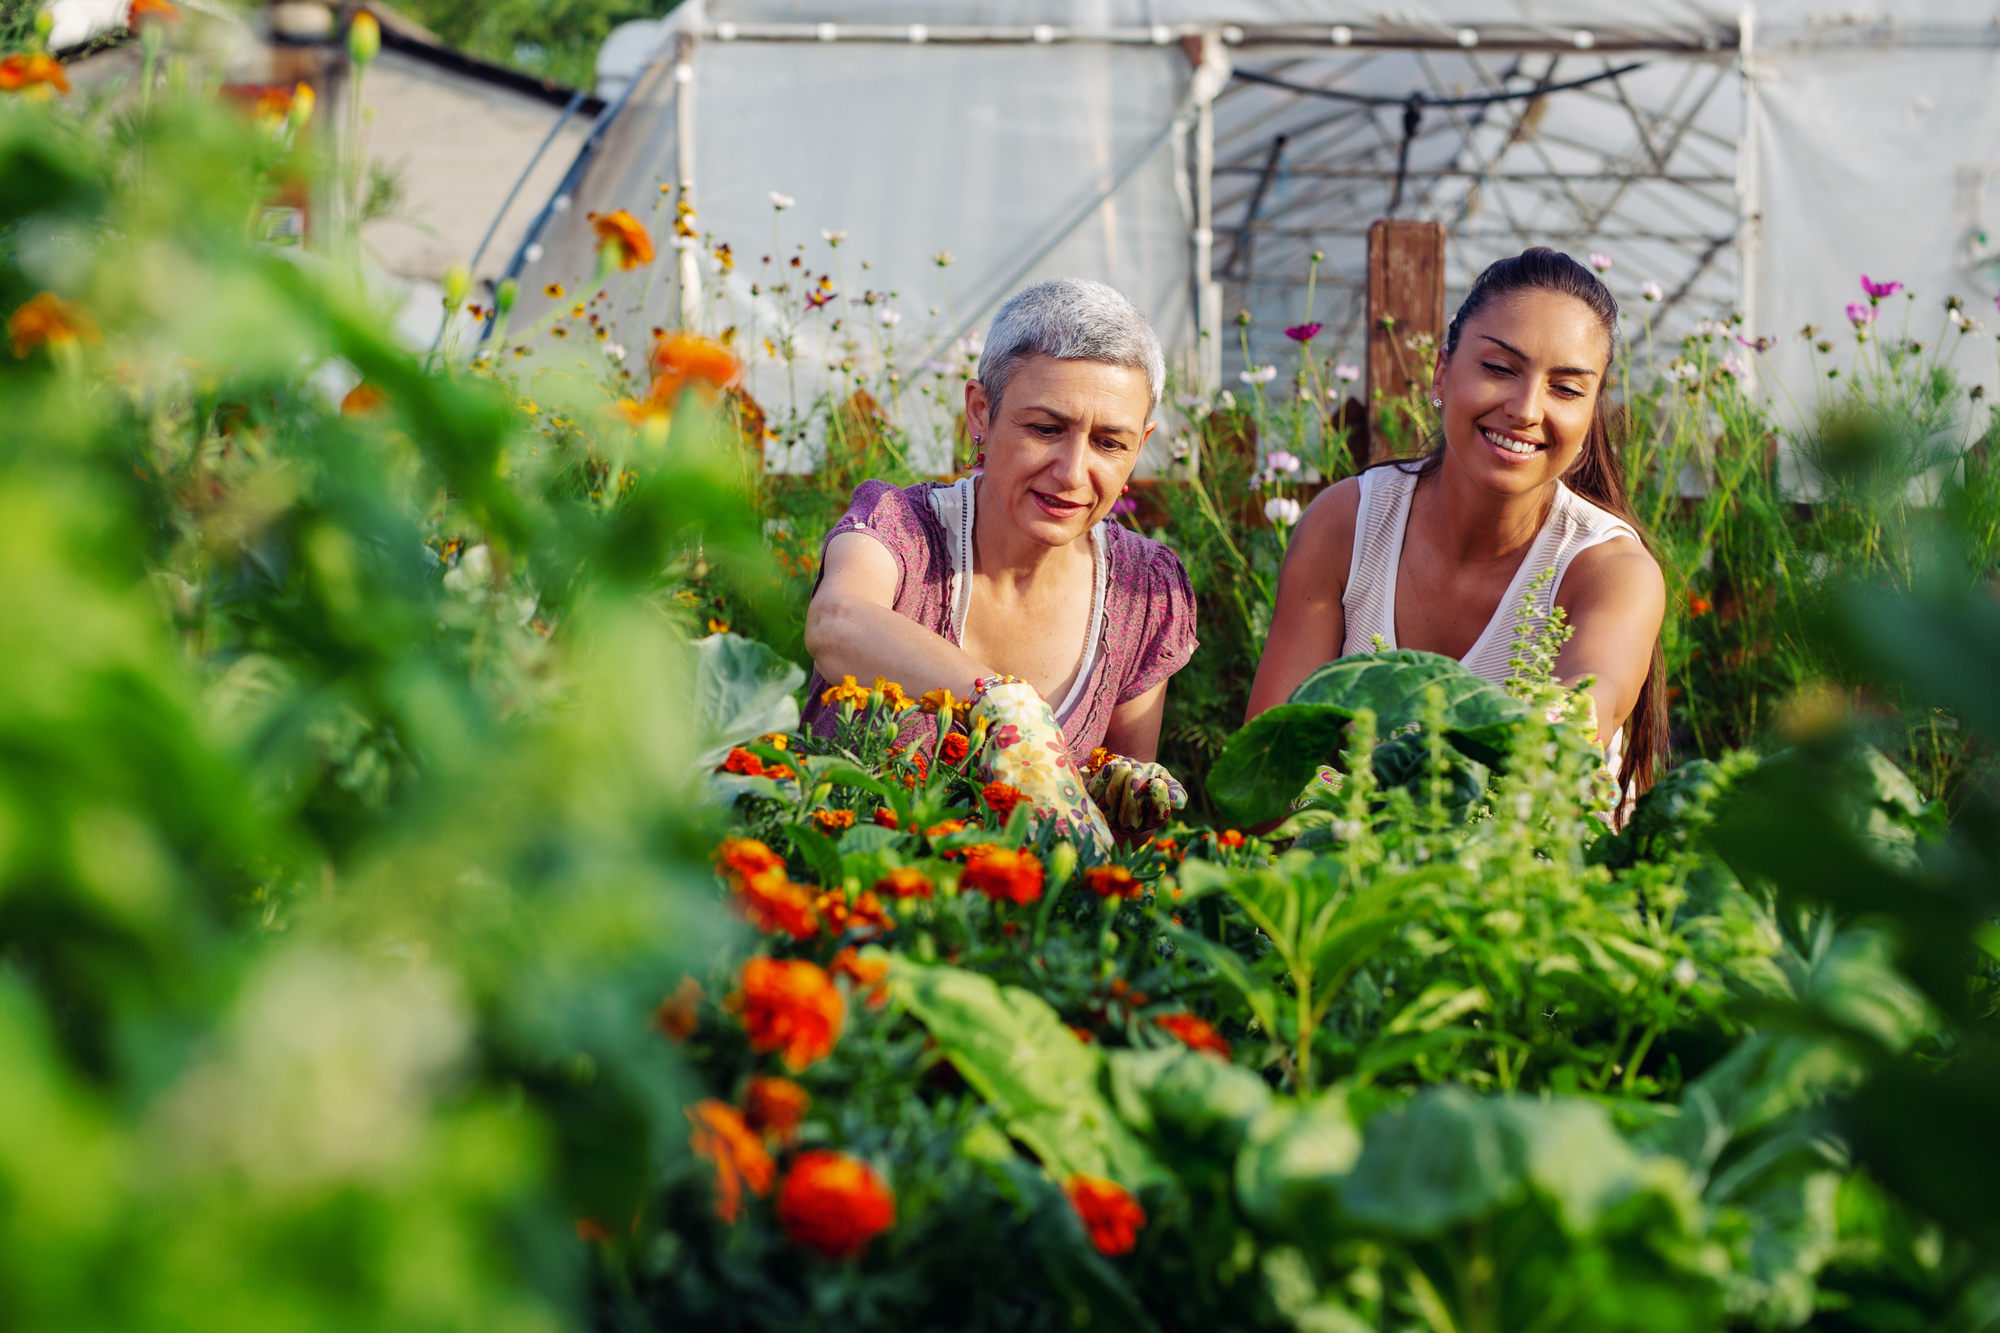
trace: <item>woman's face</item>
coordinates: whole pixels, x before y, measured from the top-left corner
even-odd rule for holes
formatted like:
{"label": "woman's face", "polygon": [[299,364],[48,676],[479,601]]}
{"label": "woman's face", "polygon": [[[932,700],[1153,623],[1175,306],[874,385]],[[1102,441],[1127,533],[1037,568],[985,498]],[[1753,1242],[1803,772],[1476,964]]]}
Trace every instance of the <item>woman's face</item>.
{"label": "woman's face", "polygon": [[980,504],[982,513],[998,510],[1023,534],[1050,547],[1069,545],[1105,517],[1118,499],[1155,424],[1149,420],[1152,398],[1144,371],[1086,360],[1033,356],[1016,368],[995,411],[978,380],[967,385],[967,422],[986,458]]}
{"label": "woman's face", "polygon": [[1582,300],[1560,293],[1528,288],[1497,297],[1464,323],[1456,350],[1436,368],[1434,396],[1441,398],[1446,447],[1451,463],[1483,490],[1502,495],[1523,494],[1558,479],[1576,462],[1585,443],[1610,357],[1610,339],[1597,317]]}

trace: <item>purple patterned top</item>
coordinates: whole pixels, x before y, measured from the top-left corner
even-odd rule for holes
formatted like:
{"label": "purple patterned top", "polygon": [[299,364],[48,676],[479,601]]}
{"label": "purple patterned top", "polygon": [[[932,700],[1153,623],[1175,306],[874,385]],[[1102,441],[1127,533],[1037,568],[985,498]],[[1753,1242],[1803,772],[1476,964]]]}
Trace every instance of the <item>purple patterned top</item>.
{"label": "purple patterned top", "polygon": [[[1105,524],[1108,570],[1101,637],[1090,679],[1062,728],[1071,756],[1080,767],[1105,737],[1115,707],[1147,693],[1185,666],[1197,647],[1195,605],[1189,580],[1177,556],[1167,547],[1116,524]],[[827,535],[827,542],[846,532],[861,531],[880,540],[897,564],[899,575],[893,610],[942,637],[952,638],[949,590],[952,568],[949,538],[927,496],[938,483],[923,483],[904,489],[873,479],[858,487],[844,516]],[[820,702],[828,683],[815,669],[809,683],[802,725],[816,734],[832,735],[838,711]],[[917,714],[898,738],[904,744],[929,743],[935,736],[934,718]]]}

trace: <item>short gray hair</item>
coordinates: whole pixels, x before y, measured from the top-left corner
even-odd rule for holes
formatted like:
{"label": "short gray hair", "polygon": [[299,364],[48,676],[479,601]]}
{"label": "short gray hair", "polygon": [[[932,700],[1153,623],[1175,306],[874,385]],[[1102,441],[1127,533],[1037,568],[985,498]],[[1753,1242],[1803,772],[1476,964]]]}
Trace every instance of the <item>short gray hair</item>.
{"label": "short gray hair", "polygon": [[1107,284],[1085,279],[1059,278],[1038,283],[1015,294],[1000,308],[990,327],[978,366],[978,376],[989,398],[989,410],[996,410],[1007,383],[1022,362],[1038,354],[1064,360],[1084,360],[1144,371],[1152,399],[1148,415],[1160,405],[1166,366],[1159,340],[1144,315],[1125,297]]}

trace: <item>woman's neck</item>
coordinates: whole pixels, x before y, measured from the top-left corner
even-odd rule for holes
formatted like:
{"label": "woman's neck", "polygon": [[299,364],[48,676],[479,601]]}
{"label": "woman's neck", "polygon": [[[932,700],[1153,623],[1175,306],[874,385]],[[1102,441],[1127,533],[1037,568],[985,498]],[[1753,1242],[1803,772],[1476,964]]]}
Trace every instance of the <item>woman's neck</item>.
{"label": "woman's neck", "polygon": [[1557,482],[1516,495],[1498,495],[1474,485],[1446,453],[1429,485],[1420,484],[1412,500],[1413,513],[1421,508],[1431,544],[1442,555],[1456,563],[1469,564],[1504,561],[1519,555],[1538,535],[1552,506]]}
{"label": "woman's neck", "polygon": [[974,503],[973,560],[975,574],[997,585],[1007,586],[1024,593],[1066,576],[1077,560],[1079,542],[1053,548],[1022,533],[1000,503],[988,503],[982,477],[973,479]]}

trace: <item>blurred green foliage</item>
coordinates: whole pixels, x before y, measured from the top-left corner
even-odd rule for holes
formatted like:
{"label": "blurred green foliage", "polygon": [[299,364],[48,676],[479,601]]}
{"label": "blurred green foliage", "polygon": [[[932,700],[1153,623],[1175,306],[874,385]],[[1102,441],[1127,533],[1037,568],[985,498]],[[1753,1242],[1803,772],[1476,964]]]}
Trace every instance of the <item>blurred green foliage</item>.
{"label": "blurred green foliage", "polygon": [[594,89],[596,57],[605,38],[618,24],[635,19],[659,18],[672,10],[679,0],[401,0],[397,8],[432,30],[450,44],[478,56],[573,88]]}

